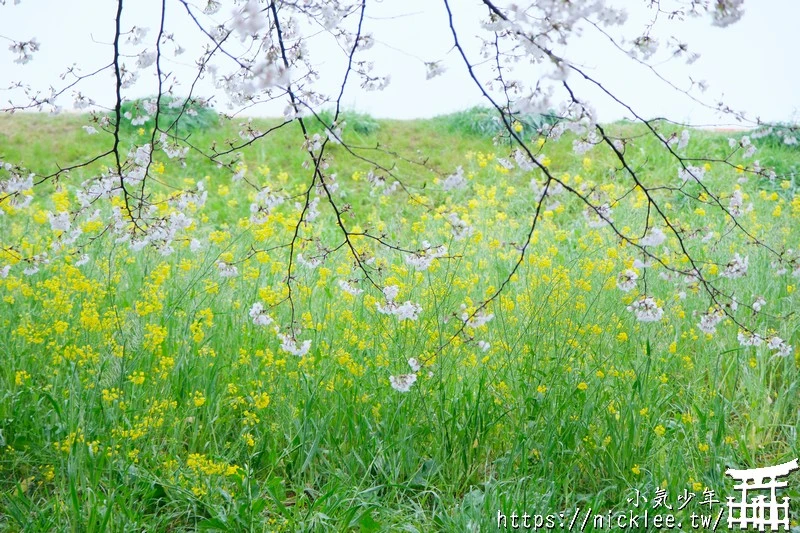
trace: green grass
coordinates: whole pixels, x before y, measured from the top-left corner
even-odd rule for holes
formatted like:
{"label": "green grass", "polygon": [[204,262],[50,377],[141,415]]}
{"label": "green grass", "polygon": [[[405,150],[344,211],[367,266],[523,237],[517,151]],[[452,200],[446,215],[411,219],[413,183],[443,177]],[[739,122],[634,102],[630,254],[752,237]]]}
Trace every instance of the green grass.
{"label": "green grass", "polygon": [[[494,109],[480,106],[434,118],[433,122],[444,127],[451,134],[463,136],[474,136],[489,139],[498,137],[503,138],[508,137],[505,125]],[[556,123],[552,115],[546,114],[539,115],[519,114],[510,121],[518,124],[529,133],[538,131],[542,128]]]}
{"label": "green grass", "polygon": [[[375,134],[380,128],[380,123],[370,115],[350,110],[345,110],[339,114],[338,122],[340,125],[344,123],[346,129],[350,130],[362,136],[369,136]],[[333,124],[336,110],[326,109],[314,116],[309,117],[312,133],[322,133]]]}
{"label": "green grass", "polygon": [[[176,136],[184,136],[199,130],[206,130],[215,126],[219,123],[220,117],[212,108],[199,101],[181,99],[170,96],[163,96],[159,99],[155,96],[123,102],[120,111],[122,116],[120,124],[122,130],[127,133],[135,132],[140,128],[144,129],[147,135],[151,135],[155,124],[155,115],[154,111],[158,106],[159,112],[159,128]],[[136,121],[145,117],[149,117],[147,121],[141,124]],[[114,113],[109,113],[107,117],[113,121],[115,117]]]}
{"label": "green grass", "polygon": [[[182,167],[159,153],[152,193],[155,201],[202,179],[210,193],[206,205],[188,213],[197,220],[167,257],[150,248],[137,252],[81,218],[87,234],[58,254],[46,213],[76,207],[75,187],[114,162],[109,157],[36,190],[32,206],[0,216],[0,248],[0,266],[13,265],[0,287],[0,531],[493,531],[497,512],[573,513],[575,508],[627,512],[635,489],[652,498],[657,488],[668,490],[672,505],[685,489],[698,497],[677,516],[687,522],[709,487],[721,501],[734,492],[725,468],[766,466],[798,457],[799,359],[738,345],[736,325],[727,319],[709,339],[696,326],[709,301],[685,285],[686,299],[654,269],[648,273],[648,291],[666,311],[660,323],[639,323],[625,307],[634,297],[616,289],[616,276],[639,256],[607,231],[586,228],[581,204],[563,194],[545,213],[525,260],[505,293],[488,308],[496,317],[436,352],[457,330],[462,304],[472,309],[503,282],[516,259],[534,211],[530,183],[541,171],[505,171],[496,159],[510,156],[507,146],[448,125],[450,118],[412,121],[377,121],[375,128],[345,130],[344,137],[360,155],[382,165],[387,183],[400,178],[414,195],[373,191],[365,176],[374,166],[336,146],[329,147],[329,172],[335,172],[347,227],[367,229],[402,247],[417,249],[423,240],[448,246],[448,256],[417,273],[400,254],[365,238],[353,238],[356,248],[375,257],[376,282],[399,287],[398,303],[409,300],[423,306],[417,321],[402,321],[376,311],[383,295],[362,281],[363,294],[353,297],[340,290],[337,281],[362,277],[346,247],[331,253],[315,270],[294,263],[292,293],[298,339],[313,342],[303,359],[284,352],[272,328],[254,325],[247,312],[259,300],[282,328],[290,323],[293,309],[285,299],[288,251],[283,247],[298,217],[292,199],[277,208],[263,227],[246,223],[254,190],[193,150]],[[745,280],[717,280],[746,304],[763,294],[769,312],[755,317],[742,306],[735,316],[798,345],[798,277],[775,274],[768,251],[748,244],[717,211],[700,201],[661,191],[658,196],[671,219],[719,236],[713,242],[687,241],[693,253],[724,265],[735,251],[751,257]],[[41,176],[110,148],[109,135],[88,136],[81,128],[87,117],[30,115],[0,116],[0,160],[17,162]],[[743,175],[732,166],[714,162],[704,184],[727,197],[738,185],[755,207],[741,222],[774,249],[799,248],[800,203],[792,176],[736,183]],[[240,151],[248,181],[293,195],[304,192],[310,176],[295,123]],[[556,175],[622,196],[628,181],[611,154],[599,148],[576,157],[570,136],[542,145],[525,125],[522,130]],[[646,184],[675,183],[678,166],[640,126],[617,122],[608,130],[634,139],[625,151]],[[308,258],[342,243],[333,212],[322,199],[319,219],[301,228],[297,252]],[[189,141],[205,151],[242,142],[238,123],[193,129]],[[641,229],[646,205],[635,190],[614,206],[616,224]],[[690,153],[724,159],[728,149],[727,135],[693,131]],[[778,145],[764,145],[754,158],[795,168],[800,152]],[[393,391],[388,377],[410,372],[410,357],[426,361],[409,393]],[[29,277],[14,257],[49,251],[51,262]],[[471,237],[456,241],[444,217],[454,211],[474,228]],[[439,184],[462,165],[468,188],[447,193]],[[238,277],[219,277],[217,261],[236,262]],[[672,236],[664,256],[679,263],[678,244]],[[796,473],[783,494],[800,499]],[[145,143],[148,137],[130,129],[123,141]],[[255,119],[252,126],[263,131],[279,122]],[[205,244],[196,254],[188,248],[191,237]],[[92,259],[85,266],[74,266],[82,252]]]}

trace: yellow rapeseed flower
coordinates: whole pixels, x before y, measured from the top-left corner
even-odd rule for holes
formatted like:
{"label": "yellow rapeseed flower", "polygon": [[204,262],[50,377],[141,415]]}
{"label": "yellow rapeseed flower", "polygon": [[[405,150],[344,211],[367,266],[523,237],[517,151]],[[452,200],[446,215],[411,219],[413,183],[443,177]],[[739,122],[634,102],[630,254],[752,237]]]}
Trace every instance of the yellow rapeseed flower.
{"label": "yellow rapeseed flower", "polygon": [[192,401],[195,407],[200,407],[204,405],[206,401],[206,399],[204,395],[201,391],[195,391],[192,398]]}

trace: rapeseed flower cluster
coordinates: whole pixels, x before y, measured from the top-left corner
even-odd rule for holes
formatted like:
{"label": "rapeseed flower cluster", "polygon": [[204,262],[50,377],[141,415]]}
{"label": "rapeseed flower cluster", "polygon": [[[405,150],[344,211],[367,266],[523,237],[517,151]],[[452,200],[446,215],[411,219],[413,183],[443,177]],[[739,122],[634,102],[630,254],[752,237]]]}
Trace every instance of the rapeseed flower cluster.
{"label": "rapeseed flower cluster", "polygon": [[[310,472],[339,454],[355,453],[362,430],[377,442],[407,428],[431,427],[447,418],[459,429],[447,438],[466,441],[465,461],[526,467],[552,462],[546,440],[557,434],[577,477],[590,486],[594,467],[639,480],[650,477],[672,440],[690,445],[692,475],[703,473],[711,446],[763,445],[755,431],[744,444],[739,439],[758,419],[693,412],[720,393],[706,371],[712,359],[755,382],[769,365],[797,373],[797,318],[772,319],[797,305],[796,279],[800,273],[799,235],[800,201],[791,184],[767,192],[756,179],[738,184],[736,169],[717,164],[687,169],[677,181],[697,185],[718,181],[722,201],[759,240],[785,252],[779,258],[751,247],[751,239],[730,230],[731,220],[709,206],[713,199],[662,198],[667,219],[679,233],[648,218],[648,195],[613,176],[614,164],[590,151],[573,160],[544,156],[539,162],[560,178],[547,186],[540,168],[498,151],[469,153],[434,185],[410,197],[377,173],[343,172],[335,184],[360,191],[371,201],[351,219],[343,217],[349,238],[344,244],[326,197],[314,192],[304,219],[300,177],[263,169],[252,177],[267,185],[250,194],[242,181],[207,176],[190,196],[165,193],[158,208],[165,224],[144,239],[118,237],[103,221],[130,227],[114,214],[85,218],[62,215],[81,203],[79,192],[63,186],[24,205],[4,206],[0,226],[0,328],[11,372],[1,375],[12,406],[43,425],[43,431],[9,442],[39,467],[29,471],[44,490],[59,493],[68,487],[71,467],[101,465],[108,471],[160,483],[170,498],[226,506],[252,489],[254,480],[283,487],[270,476],[312,485],[323,481]],[[514,456],[505,444],[512,429],[535,451],[529,456]],[[349,466],[362,469],[363,479],[378,475],[384,462],[360,457]],[[434,431],[419,431],[417,450],[441,447]],[[592,209],[568,194],[565,185],[584,192],[597,205]],[[474,435],[462,429],[479,420],[493,421]],[[544,206],[526,245],[536,200]],[[720,288],[710,303],[703,290],[710,280]],[[20,462],[0,459],[0,468],[19,468]],[[712,416],[728,416],[723,425],[711,426]],[[168,179],[172,168],[155,168]]]}

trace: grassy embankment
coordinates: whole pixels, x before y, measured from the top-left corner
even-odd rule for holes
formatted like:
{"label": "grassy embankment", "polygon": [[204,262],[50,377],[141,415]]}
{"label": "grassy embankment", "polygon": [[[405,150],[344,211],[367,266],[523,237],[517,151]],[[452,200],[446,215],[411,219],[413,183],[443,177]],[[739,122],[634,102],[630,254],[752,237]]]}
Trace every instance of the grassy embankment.
{"label": "grassy embankment", "polygon": [[[668,491],[673,506],[685,489],[698,495],[681,516],[698,511],[706,487],[724,502],[734,483],[723,475],[727,465],[765,466],[797,457],[800,404],[798,359],[738,345],[736,326],[728,319],[709,337],[696,328],[709,303],[699,290],[658,279],[658,266],[648,272],[648,291],[666,311],[660,323],[638,323],[626,307],[643,287],[626,294],[616,288],[616,277],[640,256],[606,230],[587,228],[579,202],[562,194],[546,211],[522,266],[505,292],[489,307],[495,318],[435,352],[457,330],[464,303],[469,311],[499,287],[516,260],[534,210],[530,181],[542,173],[503,169],[496,159],[508,156],[508,148],[441,119],[415,122],[380,121],[377,131],[346,134],[351,144],[387,148],[405,156],[405,162],[373,149],[360,151],[392,169],[414,194],[372,192],[365,173],[371,168],[339,147],[329,149],[349,230],[368,229],[405,248],[419,249],[422,240],[448,245],[448,256],[417,272],[399,254],[363,237],[354,237],[355,247],[376,254],[376,282],[399,287],[398,302],[412,301],[423,307],[418,319],[402,321],[376,311],[384,296],[362,281],[358,297],[342,292],[337,281],[363,278],[344,246],[314,269],[295,264],[292,294],[300,340],[312,340],[310,352],[301,359],[285,352],[271,327],[256,326],[247,314],[253,303],[262,302],[280,327],[290,323],[286,284],[287,249],[251,254],[286,242],[299,216],[292,199],[278,208],[265,225],[247,222],[253,190],[193,152],[183,168],[159,154],[153,200],[202,181],[210,194],[206,206],[186,209],[197,220],[168,257],[149,249],[135,253],[108,234],[81,248],[104,228],[102,221],[80,220],[85,233],[65,254],[51,252],[59,233],[51,230],[47,213],[76,208],[75,188],[109,159],[35,190],[35,201],[25,210],[7,209],[0,222],[1,265],[12,266],[0,292],[0,529],[35,531],[336,530],[465,531],[479,523],[489,528],[497,512],[570,513],[576,508],[628,512],[634,488],[651,497],[659,487]],[[718,237],[709,243],[689,238],[689,249],[724,265],[736,251],[750,258],[746,279],[720,281],[746,304],[763,295],[769,315],[753,317],[743,305],[736,317],[798,345],[798,277],[775,274],[768,252],[747,242],[714,207],[666,191],[658,194],[670,218]],[[798,180],[790,175],[800,167],[800,150],[771,144],[755,155],[762,165],[776,165],[789,179],[763,180],[721,163],[712,163],[704,183],[727,198],[739,186],[754,207],[741,222],[774,249],[800,248]],[[0,157],[45,175],[110,148],[109,136],[84,133],[85,116],[0,116]],[[309,177],[295,124],[242,151],[249,181],[294,195],[306,190]],[[598,150],[576,157],[567,138],[543,146],[551,170],[576,186],[587,183],[620,197],[630,183],[609,154]],[[640,127],[617,123],[608,128],[634,136],[627,152],[646,183],[677,183],[677,163]],[[301,229],[300,251],[307,259],[342,242],[332,211],[322,200],[319,219]],[[643,193],[633,190],[613,207],[618,227],[639,228],[647,208]],[[727,135],[694,131],[688,153],[721,158],[728,152]],[[409,373],[411,357],[426,361],[409,393],[393,391],[389,376]],[[238,139],[236,124],[192,133],[191,141],[201,148],[220,138]],[[465,190],[443,192],[439,182],[462,165],[469,180]],[[46,251],[54,258],[28,277],[17,259]],[[446,218],[452,212],[474,229],[468,238],[456,240]],[[682,261],[675,238],[669,236],[666,257],[675,265]],[[219,260],[237,264],[237,277],[219,277]],[[796,476],[784,495],[800,498]],[[197,254],[188,250],[191,237],[205,244]],[[719,268],[709,263],[704,273],[718,280]],[[126,140],[145,138],[132,128]],[[84,252],[90,262],[74,266]]]}

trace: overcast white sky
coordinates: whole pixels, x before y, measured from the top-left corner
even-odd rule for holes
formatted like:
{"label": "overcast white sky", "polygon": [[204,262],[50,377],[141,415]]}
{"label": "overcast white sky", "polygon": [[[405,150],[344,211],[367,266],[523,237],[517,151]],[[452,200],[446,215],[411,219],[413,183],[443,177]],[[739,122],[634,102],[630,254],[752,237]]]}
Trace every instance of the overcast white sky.
{"label": "overcast white sky", "polygon": [[[702,58],[688,68],[681,60],[660,67],[678,86],[689,87],[689,77],[707,82],[710,88],[699,97],[713,105],[724,96],[725,103],[766,120],[800,119],[800,72],[797,55],[800,50],[800,33],[796,28],[800,15],[800,0],[746,0],[744,19],[725,29],[713,27],[707,18],[689,21],[679,26],[665,26],[663,30],[677,31]],[[367,56],[375,61],[378,73],[391,73],[391,84],[382,92],[364,93],[356,83],[350,85],[344,99],[345,106],[381,117],[404,118],[429,117],[482,103],[479,91],[469,79],[453,47],[443,3],[435,0],[385,0],[368,4],[366,31],[372,32],[378,42]],[[75,63],[87,73],[110,62],[116,2],[93,0],[24,0],[17,6],[10,0],[0,8],[0,36],[23,41],[36,36],[42,48],[28,65],[18,65],[5,45],[0,46],[0,89],[19,79],[41,89],[66,85],[57,75]],[[570,50],[572,59],[576,60],[645,117],[662,116],[693,123],[732,123],[671,89],[613,47],[594,30],[587,30]],[[191,22],[179,2],[168,0],[168,29],[188,52],[166,66],[188,88],[195,53],[207,40]],[[478,61],[476,29],[486,10],[475,0],[452,0],[455,19],[468,49]],[[321,85],[334,92],[342,76],[336,68],[344,55],[327,41],[319,41],[310,48],[322,73]],[[148,46],[153,47],[160,1],[138,0],[125,3],[123,30],[135,25],[150,27]],[[112,102],[114,81],[110,71],[75,87],[100,103]],[[575,81],[590,98],[604,122],[628,115],[620,106]],[[617,0],[634,11],[628,25],[631,36],[641,25],[643,0]],[[132,98],[155,93],[154,77],[145,76],[125,95]],[[424,61],[443,60],[448,69],[443,76],[425,81]],[[284,104],[253,110],[254,114],[279,115]],[[216,93],[210,81],[199,88],[204,97]],[[5,107],[13,92],[2,90],[0,108]],[[535,78],[537,71],[519,72],[518,77]],[[68,109],[72,107],[70,94],[59,103]],[[230,8],[223,8],[220,20],[230,14]]]}

